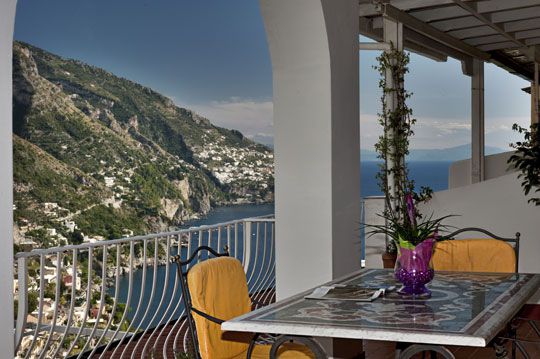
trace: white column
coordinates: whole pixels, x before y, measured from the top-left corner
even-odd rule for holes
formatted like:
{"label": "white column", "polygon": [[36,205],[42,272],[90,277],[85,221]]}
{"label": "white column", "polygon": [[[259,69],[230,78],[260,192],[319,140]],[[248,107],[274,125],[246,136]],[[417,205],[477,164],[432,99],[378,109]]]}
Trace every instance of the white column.
{"label": "white column", "polygon": [[1,0],[0,5],[0,168],[2,168],[2,179],[0,183],[0,275],[0,321],[0,338],[1,358],[13,358],[14,346],[13,286],[13,238],[12,234],[13,222],[12,209],[13,205],[12,160],[12,47],[16,0]]}
{"label": "white column", "polygon": [[484,95],[484,61],[477,59],[473,59],[473,72],[471,80],[472,116],[472,125],[471,131],[472,135],[471,160],[471,182],[474,183],[480,182],[484,180]]}
{"label": "white column", "polygon": [[361,248],[359,236],[360,219],[359,96],[358,24],[358,0],[260,0],[261,10],[264,19],[273,68],[273,86],[275,147],[276,267],[276,283],[278,300],[360,268],[360,256]]}

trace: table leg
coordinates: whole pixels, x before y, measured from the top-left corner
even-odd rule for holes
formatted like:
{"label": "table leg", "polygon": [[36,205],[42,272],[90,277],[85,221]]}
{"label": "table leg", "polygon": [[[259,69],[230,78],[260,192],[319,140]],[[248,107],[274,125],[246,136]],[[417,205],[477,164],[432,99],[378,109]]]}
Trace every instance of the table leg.
{"label": "table leg", "polygon": [[312,338],[299,336],[281,335],[276,339],[272,345],[270,352],[270,359],[276,359],[277,357],[278,349],[284,344],[288,342],[293,342],[297,343],[302,344],[309,348],[313,354],[316,359],[326,359],[327,355],[319,344]]}
{"label": "table leg", "polygon": [[422,344],[412,344],[398,353],[396,353],[396,358],[401,359],[410,359],[415,355],[419,353],[426,352],[434,352],[440,354],[443,358],[448,359],[455,359],[455,356],[447,348],[443,346]]}
{"label": "table leg", "polygon": [[493,341],[492,345],[495,351],[495,357],[498,359],[508,359],[508,352],[505,345],[504,346],[504,341],[500,339],[497,339]]}

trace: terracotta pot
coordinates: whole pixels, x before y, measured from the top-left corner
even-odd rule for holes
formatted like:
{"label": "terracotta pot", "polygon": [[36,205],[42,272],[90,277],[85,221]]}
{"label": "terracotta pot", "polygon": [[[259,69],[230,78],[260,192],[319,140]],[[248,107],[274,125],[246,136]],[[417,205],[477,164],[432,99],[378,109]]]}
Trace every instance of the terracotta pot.
{"label": "terracotta pot", "polygon": [[383,268],[391,269],[395,268],[396,258],[397,260],[397,254],[395,253],[388,253],[386,252],[382,254],[383,266]]}

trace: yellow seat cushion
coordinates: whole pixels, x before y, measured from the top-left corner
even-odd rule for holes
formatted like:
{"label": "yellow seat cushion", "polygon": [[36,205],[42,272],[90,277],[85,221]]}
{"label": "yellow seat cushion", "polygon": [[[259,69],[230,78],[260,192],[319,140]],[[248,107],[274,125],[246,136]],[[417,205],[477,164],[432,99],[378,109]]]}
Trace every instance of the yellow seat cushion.
{"label": "yellow seat cushion", "polygon": [[[187,280],[193,307],[214,317],[224,320],[228,320],[247,313],[251,310],[251,303],[248,293],[247,283],[244,271],[241,264],[237,259],[230,257],[217,257],[198,263],[189,270]],[[249,343],[249,336],[234,335],[230,340],[222,339],[222,333],[220,325],[212,322],[193,312],[199,344],[199,348],[202,358],[235,358],[246,351]]]}
{"label": "yellow seat cushion", "polygon": [[432,258],[433,270],[448,271],[487,272],[510,273],[515,272],[516,259],[515,252],[512,246],[504,241],[493,239],[461,239],[457,240],[449,240],[438,242],[436,244]]}
{"label": "yellow seat cushion", "polygon": [[[249,296],[246,277],[242,265],[237,259],[230,257],[217,257],[198,263],[189,270],[187,278],[191,301],[193,307],[205,313],[222,320],[229,320],[251,311],[251,301]],[[196,328],[200,354],[203,359],[228,359],[245,358],[252,335],[248,333],[223,332],[219,324],[210,321],[193,312],[193,316]],[[280,358],[308,358],[311,356],[305,354],[307,349],[303,346],[296,345],[280,348]],[[252,358],[269,358],[270,345],[256,345]]]}

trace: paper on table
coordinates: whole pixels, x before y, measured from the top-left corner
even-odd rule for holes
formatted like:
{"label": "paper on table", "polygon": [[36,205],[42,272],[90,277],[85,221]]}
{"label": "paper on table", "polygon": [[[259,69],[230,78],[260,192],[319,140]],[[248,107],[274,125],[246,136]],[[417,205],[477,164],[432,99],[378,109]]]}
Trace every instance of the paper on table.
{"label": "paper on table", "polygon": [[310,294],[304,297],[307,299],[337,300],[361,301],[372,301],[374,300],[384,293],[385,289],[368,288],[351,285],[345,285],[341,286],[338,285],[334,286],[322,286],[317,288]]}

